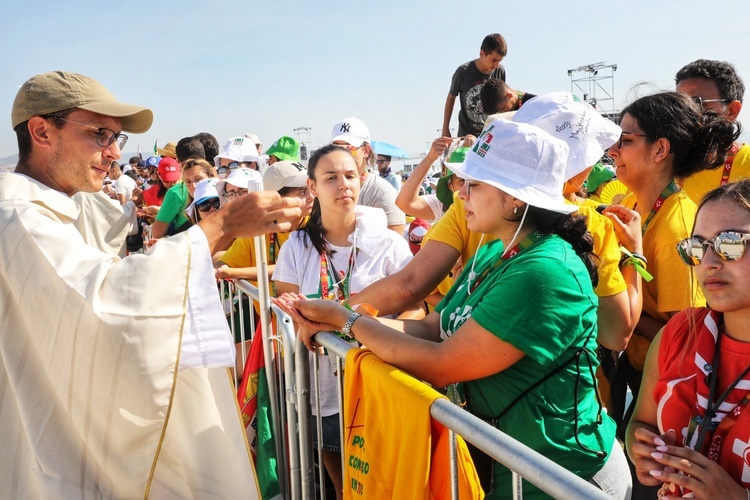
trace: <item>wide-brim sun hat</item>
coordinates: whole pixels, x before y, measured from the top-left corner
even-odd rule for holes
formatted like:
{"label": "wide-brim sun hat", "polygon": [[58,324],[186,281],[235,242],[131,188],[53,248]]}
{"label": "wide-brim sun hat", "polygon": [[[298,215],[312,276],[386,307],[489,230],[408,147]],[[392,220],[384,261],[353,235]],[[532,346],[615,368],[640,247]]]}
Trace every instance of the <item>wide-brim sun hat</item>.
{"label": "wide-brim sun hat", "polygon": [[289,136],[282,136],[277,140],[266,150],[265,154],[268,156],[274,155],[279,161],[300,161],[299,154],[299,143],[293,138]]}
{"label": "wide-brim sun hat", "polygon": [[478,181],[491,185],[531,206],[559,213],[569,214],[578,210],[579,206],[566,204],[562,194],[563,190],[566,161],[569,151],[568,144],[535,126],[502,119],[497,119],[486,128],[467,154],[463,163],[449,165],[458,176],[470,181]]}
{"label": "wide-brim sun hat", "polygon": [[566,164],[565,181],[570,179],[597,163],[607,149],[618,141],[622,131],[618,125],[603,116],[590,105],[572,93],[566,92],[554,92],[539,95],[524,103],[512,118],[512,121],[531,124],[543,129],[551,135],[566,142],[569,148],[569,153]]}
{"label": "wide-brim sun hat", "polygon": [[199,181],[196,185],[194,196],[194,201],[189,205],[185,211],[192,220],[196,220],[195,214],[197,205],[214,198],[220,198],[216,186],[218,182],[218,178],[209,178]]}
{"label": "wide-brim sun hat", "polygon": [[231,171],[227,178],[223,180],[219,180],[216,184],[216,189],[223,204],[225,201],[223,196],[226,191],[227,183],[242,189],[248,189],[248,191],[257,191],[262,189],[263,185],[263,178],[259,172],[255,170],[246,168],[241,168]]}
{"label": "wide-brim sun hat", "polygon": [[450,165],[461,164],[464,160],[470,148],[466,147],[461,147],[453,151],[445,162],[446,168],[446,174],[438,179],[436,186],[435,194],[440,202],[446,207],[452,205],[454,198],[454,193],[448,185],[451,177],[453,174]]}
{"label": "wide-brim sun hat", "polygon": [[263,175],[263,185],[265,190],[278,191],[285,187],[290,188],[301,188],[307,186],[307,169],[300,162],[286,161],[279,161],[267,167],[266,171]]}
{"label": "wide-brim sun hat", "polygon": [[73,108],[77,108],[120,119],[123,132],[143,133],[149,130],[153,121],[153,114],[150,109],[120,102],[115,96],[98,81],[84,75],[61,71],[54,71],[37,75],[24,82],[19,90],[14,101],[11,115],[13,128],[35,116],[45,115]]}
{"label": "wide-brim sun hat", "polygon": [[261,162],[261,157],[258,152],[257,147],[253,141],[246,137],[242,136],[229,139],[218,155],[214,157],[214,162],[216,167],[220,167],[220,161],[222,158],[234,161],[243,162]]}
{"label": "wide-brim sun hat", "polygon": [[176,153],[176,143],[172,142],[168,142],[164,147],[157,147],[157,154],[162,157],[168,157],[176,159],[177,158]]}

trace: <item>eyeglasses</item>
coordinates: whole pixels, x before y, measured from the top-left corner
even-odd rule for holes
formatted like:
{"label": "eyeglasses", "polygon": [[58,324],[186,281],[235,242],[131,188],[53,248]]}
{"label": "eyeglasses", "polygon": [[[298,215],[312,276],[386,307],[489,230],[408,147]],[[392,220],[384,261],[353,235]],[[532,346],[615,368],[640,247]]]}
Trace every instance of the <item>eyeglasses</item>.
{"label": "eyeglasses", "polygon": [[696,97],[691,97],[692,100],[703,109],[706,110],[705,103],[709,103],[718,102],[723,104],[731,101],[728,99],[703,99],[703,98],[699,96],[694,96]]}
{"label": "eyeglasses", "polygon": [[750,238],[750,233],[743,233],[731,231],[726,231],[720,233],[711,240],[705,240],[694,236],[685,239],[678,243],[677,248],[678,253],[682,261],[689,266],[696,266],[700,264],[705,256],[706,249],[710,246],[718,257],[723,261],[732,262],[740,260],[745,252],[746,243]]}
{"label": "eyeglasses", "polygon": [[213,198],[211,199],[199,204],[196,204],[196,208],[201,212],[209,212],[212,208],[218,210],[221,204],[219,198]]}
{"label": "eyeglasses", "polygon": [[128,139],[127,135],[121,133],[117,133],[109,129],[101,127],[98,127],[53,115],[48,118],[52,118],[76,124],[92,129],[97,130],[96,135],[96,143],[101,147],[109,147],[113,142],[117,141],[118,148],[122,151]]}
{"label": "eyeglasses", "polygon": [[616,144],[617,148],[621,150],[622,146],[623,136],[627,135],[631,136],[646,137],[650,137],[646,134],[640,134],[629,132],[625,132],[623,131],[620,136]]}
{"label": "eyeglasses", "polygon": [[225,193],[223,193],[223,197],[228,201],[233,199],[236,197],[243,196],[249,193],[247,189],[238,189],[240,190],[225,191]]}
{"label": "eyeglasses", "polygon": [[250,162],[238,161],[234,161],[227,164],[222,167],[217,168],[216,171],[221,175],[228,173],[232,170],[236,170],[239,168],[250,168]]}
{"label": "eyeglasses", "polygon": [[359,146],[354,146],[350,144],[346,143],[344,144],[332,144],[334,145],[345,149],[351,153],[354,154],[356,151],[364,146],[364,144]]}

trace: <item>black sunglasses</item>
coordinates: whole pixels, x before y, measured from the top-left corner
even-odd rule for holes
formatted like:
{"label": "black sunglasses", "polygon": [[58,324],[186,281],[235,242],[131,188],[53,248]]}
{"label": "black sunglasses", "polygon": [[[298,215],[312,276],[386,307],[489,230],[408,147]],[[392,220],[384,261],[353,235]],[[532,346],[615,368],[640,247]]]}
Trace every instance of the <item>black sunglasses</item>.
{"label": "black sunglasses", "polygon": [[196,208],[201,212],[208,212],[213,208],[217,210],[220,208],[221,204],[219,198],[213,198],[199,204],[196,204]]}
{"label": "black sunglasses", "polygon": [[626,132],[622,131],[620,136],[616,144],[617,148],[621,150],[622,146],[623,136],[625,135],[643,137],[648,137],[648,135],[646,134],[639,134],[630,132]]}

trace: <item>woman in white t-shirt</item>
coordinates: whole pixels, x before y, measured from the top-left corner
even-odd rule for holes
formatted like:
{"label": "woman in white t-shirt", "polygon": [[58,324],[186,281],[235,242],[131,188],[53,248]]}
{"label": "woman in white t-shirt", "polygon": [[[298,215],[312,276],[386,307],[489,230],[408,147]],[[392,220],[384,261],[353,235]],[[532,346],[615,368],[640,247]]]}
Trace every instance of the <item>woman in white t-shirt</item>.
{"label": "woman in white t-shirt", "polygon": [[[387,229],[387,219],[382,209],[356,205],[361,188],[356,164],[351,154],[344,148],[332,144],[316,150],[308,162],[308,186],[315,199],[309,222],[305,227],[293,233],[281,249],[273,275],[277,294],[288,292],[304,294],[309,297],[320,297],[341,302],[370,284],[403,268],[412,257],[407,242],[396,233]],[[336,488],[338,499],[342,494],[342,479],[338,414],[339,408],[336,388],[337,376],[327,355],[319,351],[321,415],[323,419],[323,439],[324,463]]]}

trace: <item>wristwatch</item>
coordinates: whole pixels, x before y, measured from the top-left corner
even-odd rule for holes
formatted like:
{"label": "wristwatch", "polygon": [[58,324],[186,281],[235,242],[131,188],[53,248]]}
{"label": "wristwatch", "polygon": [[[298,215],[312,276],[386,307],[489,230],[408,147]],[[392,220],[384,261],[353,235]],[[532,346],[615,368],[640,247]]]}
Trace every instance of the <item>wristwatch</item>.
{"label": "wristwatch", "polygon": [[354,338],[354,336],[351,331],[351,329],[354,323],[361,315],[360,313],[354,312],[348,317],[340,332],[346,336]]}

